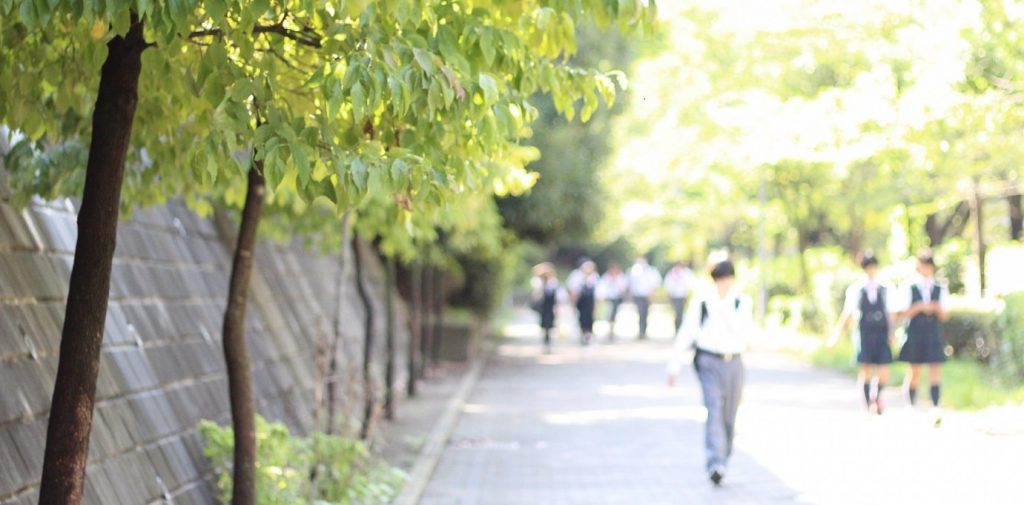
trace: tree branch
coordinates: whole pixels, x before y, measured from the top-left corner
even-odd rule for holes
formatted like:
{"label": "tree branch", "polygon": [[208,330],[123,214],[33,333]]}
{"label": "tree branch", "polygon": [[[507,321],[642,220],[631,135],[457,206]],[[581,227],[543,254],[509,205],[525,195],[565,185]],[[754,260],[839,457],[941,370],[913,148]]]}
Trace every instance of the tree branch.
{"label": "tree branch", "polygon": [[[290,39],[301,45],[316,48],[321,48],[322,46],[319,34],[310,28],[306,27],[299,31],[289,29],[282,23],[270,25],[256,25],[251,32],[255,35],[267,33],[277,34]],[[218,28],[197,30],[189,34],[189,39],[209,37],[223,37],[224,33],[222,29]]]}

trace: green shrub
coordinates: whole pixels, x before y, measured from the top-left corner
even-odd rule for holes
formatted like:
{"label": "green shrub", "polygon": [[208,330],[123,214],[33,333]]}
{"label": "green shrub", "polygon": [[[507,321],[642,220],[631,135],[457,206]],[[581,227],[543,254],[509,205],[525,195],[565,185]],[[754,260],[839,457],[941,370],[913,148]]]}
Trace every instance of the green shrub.
{"label": "green shrub", "polygon": [[950,310],[950,318],[944,325],[944,332],[948,345],[951,346],[953,355],[962,358],[967,358],[984,363],[988,363],[994,353],[997,340],[997,333],[996,326],[997,312],[988,307],[955,307]]}
{"label": "green shrub", "polygon": [[[310,437],[293,436],[282,423],[269,423],[257,415],[256,423],[257,453],[256,476],[257,504],[262,505],[312,505],[387,504],[397,492],[404,479],[404,473],[374,458],[362,442],[342,437],[317,433]],[[232,490],[233,429],[228,426],[223,427],[209,421],[203,421],[198,427],[206,442],[204,454],[212,463],[218,476],[218,485],[223,503],[229,503]]]}
{"label": "green shrub", "polygon": [[964,264],[970,258],[971,246],[967,240],[960,238],[951,239],[942,244],[935,252],[935,259],[939,269],[938,276],[945,279],[948,284],[949,293],[962,293],[965,287],[964,280]]}
{"label": "green shrub", "polygon": [[997,369],[1007,377],[1018,380],[1024,380],[1024,292],[1008,294],[1005,298],[1005,306],[996,323],[999,334],[997,357],[995,364]]}

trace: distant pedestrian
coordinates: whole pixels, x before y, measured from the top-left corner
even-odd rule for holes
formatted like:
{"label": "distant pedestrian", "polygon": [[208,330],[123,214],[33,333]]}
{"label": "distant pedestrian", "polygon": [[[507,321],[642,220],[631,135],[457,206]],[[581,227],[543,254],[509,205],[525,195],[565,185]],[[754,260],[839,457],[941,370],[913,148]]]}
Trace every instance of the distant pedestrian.
{"label": "distant pedestrian", "polygon": [[618,263],[611,263],[608,269],[601,277],[598,292],[598,299],[609,303],[608,325],[608,338],[610,342],[615,339],[615,322],[618,310],[628,290],[629,282]]}
{"label": "distant pedestrian", "polygon": [[917,271],[920,276],[903,289],[904,302],[900,307],[899,317],[907,322],[906,331],[906,339],[897,358],[910,364],[905,384],[909,401],[912,406],[916,404],[921,365],[929,365],[930,395],[934,413],[934,422],[937,427],[941,422],[941,414],[938,410],[940,402],[941,368],[946,359],[942,323],[949,319],[948,304],[948,289],[935,279],[936,267],[933,257],[930,252],[923,252],[917,258]]}
{"label": "distant pedestrian", "polygon": [[668,386],[674,386],[684,357],[690,349],[694,350],[693,362],[701,385],[707,416],[705,431],[706,468],[710,480],[718,486],[724,477],[733,446],[735,422],[744,383],[744,369],[741,356],[754,332],[752,313],[752,301],[735,290],[735,270],[731,261],[725,260],[714,264],[710,274],[716,286],[713,290],[692,300],[681,328],[677,335],[668,368]]}
{"label": "distant pedestrian", "polygon": [[596,293],[600,278],[594,262],[587,260],[581,265],[579,270],[580,274],[574,281],[573,285],[568,285],[571,300],[576,305],[581,334],[581,344],[586,345],[592,340],[596,303]]}
{"label": "distant pedestrian", "polygon": [[638,315],[638,338],[644,340],[647,336],[647,327],[649,310],[652,296],[654,292],[661,284],[661,276],[656,269],[649,265],[646,258],[642,256],[637,258],[629,270],[628,277],[630,295],[636,307]]}
{"label": "distant pedestrian", "polygon": [[889,373],[889,366],[893,360],[891,348],[894,328],[894,304],[890,301],[895,294],[895,289],[881,282],[878,277],[879,263],[873,254],[865,254],[860,261],[865,275],[846,290],[844,307],[836,329],[828,343],[829,347],[833,347],[844,332],[857,320],[857,333],[859,341],[857,358],[860,368],[858,379],[862,386],[866,407],[870,413],[883,414],[882,393],[887,384]]}
{"label": "distant pedestrian", "polygon": [[685,304],[688,296],[693,288],[695,281],[695,277],[691,269],[688,264],[681,261],[673,266],[666,274],[664,280],[664,286],[669,296],[674,313],[674,331],[678,332],[682,324]]}
{"label": "distant pedestrian", "polygon": [[551,332],[555,325],[555,309],[558,303],[562,289],[557,277],[555,267],[550,263],[541,263],[533,268],[534,277],[531,281],[533,291],[531,307],[538,312],[540,319],[540,324],[543,334],[543,342],[546,349],[550,349],[551,343]]}

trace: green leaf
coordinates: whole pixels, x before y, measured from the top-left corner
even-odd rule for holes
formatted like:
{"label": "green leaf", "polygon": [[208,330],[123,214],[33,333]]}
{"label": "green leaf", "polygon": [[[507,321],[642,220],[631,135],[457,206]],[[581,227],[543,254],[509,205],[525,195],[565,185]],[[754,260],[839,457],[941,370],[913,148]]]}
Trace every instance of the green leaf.
{"label": "green leaf", "polygon": [[489,106],[497,102],[498,98],[498,93],[497,84],[494,78],[487,74],[481,73],[477,79],[483,93],[485,105]]}
{"label": "green leaf", "polygon": [[423,71],[429,74],[433,73],[435,68],[433,63],[431,54],[426,51],[419,49],[414,49],[414,59]]}
{"label": "green leaf", "polygon": [[227,11],[227,7],[226,0],[205,0],[203,4],[205,7],[208,14],[215,20],[223,20]]}
{"label": "green leaf", "polygon": [[364,161],[358,157],[354,157],[348,166],[352,177],[353,182],[358,190],[363,193],[366,190],[368,182],[369,172],[368,168]]}
{"label": "green leaf", "polygon": [[356,82],[352,87],[350,93],[354,119],[359,123],[362,123],[367,114],[367,101],[365,91],[361,82]]}

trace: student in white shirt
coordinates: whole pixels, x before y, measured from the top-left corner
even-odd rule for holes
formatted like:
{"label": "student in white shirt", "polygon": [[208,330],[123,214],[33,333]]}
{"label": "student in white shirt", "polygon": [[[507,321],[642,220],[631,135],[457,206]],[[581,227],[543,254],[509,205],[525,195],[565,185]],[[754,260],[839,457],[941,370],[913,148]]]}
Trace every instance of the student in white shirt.
{"label": "student in white shirt", "polygon": [[695,282],[695,277],[688,264],[681,261],[673,266],[666,274],[664,280],[664,286],[669,296],[674,311],[675,319],[674,331],[678,332],[682,324],[684,309],[687,297],[692,289]]}
{"label": "student in white shirt", "polygon": [[641,256],[637,258],[629,270],[628,277],[630,294],[636,306],[639,320],[638,339],[645,339],[647,335],[647,325],[651,296],[661,283],[661,275],[656,269],[649,265],[646,258]]}
{"label": "student in white shirt", "polygon": [[715,264],[710,273],[716,285],[713,291],[692,300],[683,325],[677,335],[668,368],[668,386],[673,387],[681,367],[683,356],[693,349],[695,366],[702,390],[704,403],[708,413],[705,436],[706,466],[710,480],[717,486],[724,477],[727,463],[732,451],[735,422],[744,383],[744,369],[741,357],[755,331],[752,316],[752,303],[749,297],[741,295],[734,289],[735,271],[733,264],[727,260]]}
{"label": "student in white shirt", "polygon": [[609,341],[614,340],[615,336],[615,321],[618,309],[624,298],[629,286],[627,277],[622,271],[621,266],[617,263],[611,263],[606,273],[601,276],[598,289],[598,298],[605,301],[610,304],[608,320],[609,326],[608,337]]}
{"label": "student in white shirt", "polygon": [[[921,276],[903,289],[904,302],[900,308],[899,318],[907,321],[906,332],[906,341],[899,352],[899,360],[910,363],[910,369],[906,378],[908,396],[911,405],[916,404],[917,388],[919,382],[921,365],[929,365],[930,393],[933,408],[938,408],[940,401],[941,367],[946,358],[942,323],[949,319],[948,302],[948,290],[935,279],[936,266],[930,253],[923,253],[917,257],[917,271]],[[935,424],[941,423],[941,417],[936,416]]]}
{"label": "student in white shirt", "polygon": [[895,307],[891,300],[896,294],[895,290],[878,279],[879,263],[876,257],[866,253],[860,262],[865,275],[849,287],[846,292],[844,307],[837,327],[828,343],[829,347],[833,347],[842,334],[856,322],[859,341],[857,360],[860,365],[858,380],[862,384],[865,403],[869,412],[875,414],[880,414],[884,411],[881,399],[882,392],[887,384],[889,373],[889,365],[893,360],[891,345],[895,323],[893,315]]}

